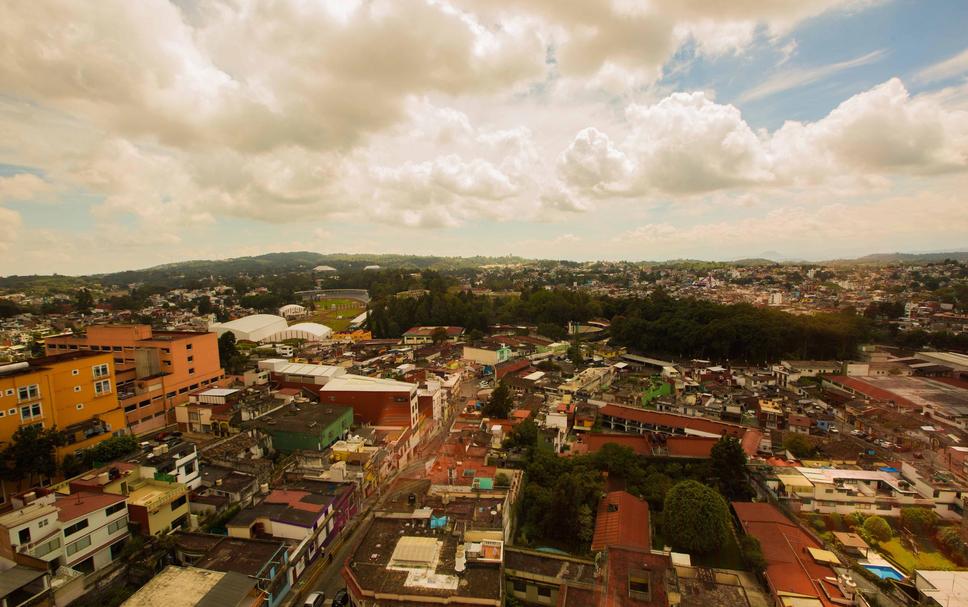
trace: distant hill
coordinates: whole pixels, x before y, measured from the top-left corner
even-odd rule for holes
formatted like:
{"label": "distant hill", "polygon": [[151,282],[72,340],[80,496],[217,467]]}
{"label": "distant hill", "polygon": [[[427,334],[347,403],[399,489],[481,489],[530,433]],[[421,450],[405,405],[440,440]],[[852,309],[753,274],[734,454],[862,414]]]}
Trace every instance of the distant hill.
{"label": "distant hill", "polygon": [[329,265],[341,272],[358,271],[369,265],[377,265],[386,269],[420,269],[453,270],[493,264],[514,264],[528,261],[518,257],[451,257],[366,254],[324,254],[304,251],[299,252],[271,253],[257,256],[233,258],[221,260],[195,260],[171,263],[142,269],[84,276],[34,275],[0,277],[0,288],[16,290],[26,289],[59,290],[77,288],[85,284],[98,283],[105,285],[125,285],[133,283],[168,284],[174,279],[194,279],[208,277],[229,277],[243,274],[258,275],[305,270],[309,270],[318,265]]}
{"label": "distant hill", "polygon": [[890,253],[872,254],[857,258],[853,260],[846,260],[846,262],[863,263],[873,263],[877,264],[886,263],[916,263],[939,262],[948,259],[959,261],[968,261],[968,251],[960,251],[956,252],[943,252],[914,254],[910,253]]}

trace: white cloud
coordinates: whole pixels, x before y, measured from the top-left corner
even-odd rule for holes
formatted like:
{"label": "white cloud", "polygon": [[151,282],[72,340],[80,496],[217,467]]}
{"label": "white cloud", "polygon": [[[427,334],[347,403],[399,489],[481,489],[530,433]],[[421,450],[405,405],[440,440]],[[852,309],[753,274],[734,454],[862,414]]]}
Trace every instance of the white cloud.
{"label": "white cloud", "polygon": [[965,74],[968,70],[968,48],[949,58],[926,67],[917,72],[915,77],[916,81],[924,83],[950,79]]}
{"label": "white cloud", "polygon": [[894,79],[850,98],[815,123],[788,122],[773,133],[752,131],[736,107],[715,103],[702,93],[676,93],[652,105],[630,105],[626,111],[627,125],[625,137],[617,144],[606,134],[594,129],[582,130],[560,156],[558,170],[565,184],[597,197],[629,196],[690,195],[745,186],[750,187],[785,187],[855,179],[867,183],[879,176],[960,171],[968,168],[968,112],[948,108],[931,96],[911,97],[900,80]]}
{"label": "white cloud", "polygon": [[741,103],[756,100],[781,92],[801,87],[824,79],[839,72],[873,63],[884,57],[886,51],[882,49],[848,60],[808,69],[786,69],[743,93],[736,100]]}
{"label": "white cloud", "polygon": [[20,214],[12,210],[0,207],[0,251],[7,252],[17,239],[22,225]]}

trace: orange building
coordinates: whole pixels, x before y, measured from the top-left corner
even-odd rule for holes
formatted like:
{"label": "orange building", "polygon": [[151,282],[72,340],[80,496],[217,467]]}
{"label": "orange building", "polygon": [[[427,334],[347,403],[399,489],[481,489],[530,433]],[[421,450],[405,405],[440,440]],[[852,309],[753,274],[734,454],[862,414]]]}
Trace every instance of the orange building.
{"label": "orange building", "polygon": [[44,428],[56,427],[66,434],[67,444],[57,449],[58,460],[67,454],[93,446],[114,435],[127,433],[125,417],[119,403],[115,385],[114,362],[111,354],[91,352],[70,352],[34,359],[24,362],[0,366],[0,441],[9,443],[14,433],[22,426],[42,424]]}
{"label": "orange building", "polygon": [[110,353],[116,366],[119,399],[132,432],[139,435],[159,430],[175,423],[175,407],[188,401],[188,393],[199,388],[215,385],[225,377],[220,364],[217,339],[215,333],[178,331],[153,331],[149,325],[102,325],[88,327],[86,335],[49,337],[44,341],[48,354],[83,350]]}

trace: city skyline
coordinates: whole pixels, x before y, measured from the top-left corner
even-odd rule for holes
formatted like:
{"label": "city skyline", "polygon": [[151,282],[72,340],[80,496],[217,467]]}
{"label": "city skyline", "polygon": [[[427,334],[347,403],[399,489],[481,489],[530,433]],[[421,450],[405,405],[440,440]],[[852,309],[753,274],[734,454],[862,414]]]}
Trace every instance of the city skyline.
{"label": "city skyline", "polygon": [[963,37],[968,7],[942,2],[751,2],[726,8],[703,0],[651,7],[629,2],[589,2],[570,7],[561,2],[493,0],[486,2],[295,2],[273,5],[238,3],[19,3],[0,24],[0,134],[0,275],[38,273],[87,274],[145,267],[178,260],[223,258],[291,250],[439,255],[500,255],[579,260],[739,259],[776,251],[783,258],[823,260],[877,253],[966,250],[968,177],[968,54]]}

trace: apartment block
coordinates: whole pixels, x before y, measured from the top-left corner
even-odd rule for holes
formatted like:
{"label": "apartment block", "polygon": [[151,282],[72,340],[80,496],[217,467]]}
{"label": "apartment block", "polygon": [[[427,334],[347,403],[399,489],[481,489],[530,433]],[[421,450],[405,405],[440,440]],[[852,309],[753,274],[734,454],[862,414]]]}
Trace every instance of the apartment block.
{"label": "apartment block", "polygon": [[88,327],[86,334],[50,337],[45,340],[45,346],[48,354],[86,351],[107,353],[111,358],[116,371],[118,396],[129,426],[134,433],[140,435],[154,431],[175,423],[174,407],[188,401],[188,393],[201,387],[216,385],[225,376],[219,360],[217,339],[214,333],[179,331],[155,331],[148,325],[105,325]]}
{"label": "apartment block", "polygon": [[91,447],[116,434],[126,433],[125,417],[119,403],[115,382],[115,364],[110,354],[84,351],[64,353],[38,358],[23,362],[0,366],[0,441],[9,442],[14,433],[23,426],[40,424],[45,428],[56,427],[66,434],[67,444],[57,449],[57,458]]}
{"label": "apartment block", "polygon": [[78,492],[85,492],[127,497],[128,516],[133,526],[132,530],[141,535],[160,535],[176,529],[190,526],[190,509],[188,501],[188,486],[175,481],[173,476],[165,473],[152,472],[152,468],[126,462],[117,462],[90,472],[58,486],[57,491],[69,490],[71,496]]}
{"label": "apartment block", "polygon": [[85,574],[104,568],[119,558],[124,545],[129,538],[126,498],[122,496],[79,491],[68,495],[45,492],[25,494],[24,498],[28,503],[0,517],[0,555],[10,559],[22,554],[47,562],[51,570],[63,566]]}

